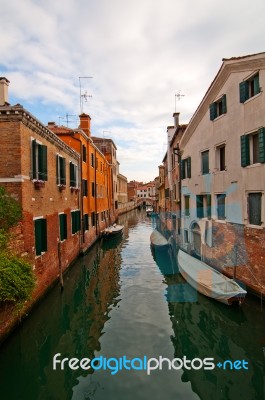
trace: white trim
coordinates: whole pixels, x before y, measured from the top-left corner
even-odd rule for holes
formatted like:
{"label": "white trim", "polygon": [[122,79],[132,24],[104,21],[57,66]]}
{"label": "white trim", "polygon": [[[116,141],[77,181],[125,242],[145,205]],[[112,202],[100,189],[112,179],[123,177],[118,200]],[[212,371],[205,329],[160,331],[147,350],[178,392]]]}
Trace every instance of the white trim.
{"label": "white trim", "polygon": [[43,219],[47,219],[42,216],[37,216],[39,217],[33,217],[33,222],[34,220]]}
{"label": "white trim", "polygon": [[[22,177],[18,177],[20,178],[0,178],[0,182],[5,183],[20,182],[24,182],[24,178]],[[29,179],[28,177],[27,179]]]}

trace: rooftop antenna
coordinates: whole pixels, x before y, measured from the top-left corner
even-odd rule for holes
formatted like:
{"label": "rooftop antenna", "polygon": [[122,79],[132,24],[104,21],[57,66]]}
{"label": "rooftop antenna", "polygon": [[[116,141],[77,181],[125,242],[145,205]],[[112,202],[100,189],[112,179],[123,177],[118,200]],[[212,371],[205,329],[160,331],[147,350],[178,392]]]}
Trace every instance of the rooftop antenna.
{"label": "rooftop antenna", "polygon": [[87,97],[93,97],[89,95],[87,95],[87,90],[83,95],[82,92],[81,83],[81,79],[91,79],[94,77],[88,76],[82,76],[84,77],[79,77],[79,81],[80,95],[80,114],[82,114],[83,110],[83,100],[81,99],[85,99],[85,101],[87,101]]}
{"label": "rooftop antenna", "polygon": [[59,116],[59,123],[60,125],[60,120],[66,121],[67,126],[68,128],[69,122],[76,122],[77,118],[74,120],[69,119],[69,117],[78,117],[75,115],[73,115],[66,113],[66,116],[64,117]]}
{"label": "rooftop antenna", "polygon": [[182,96],[183,97],[186,95],[179,93],[181,92],[180,89],[176,95],[175,93],[175,113],[176,111],[176,100],[177,98],[179,102],[180,101]]}

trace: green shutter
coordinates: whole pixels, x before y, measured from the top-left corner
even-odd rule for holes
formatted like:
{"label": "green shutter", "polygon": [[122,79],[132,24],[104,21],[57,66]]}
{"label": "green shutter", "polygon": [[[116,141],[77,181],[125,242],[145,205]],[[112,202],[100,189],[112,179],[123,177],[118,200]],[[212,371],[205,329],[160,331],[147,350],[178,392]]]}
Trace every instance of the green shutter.
{"label": "green shutter", "polygon": [[42,250],[43,252],[47,251],[47,223],[46,219],[41,219],[42,231]]}
{"label": "green shutter", "polygon": [[67,239],[67,215],[65,214],[60,214],[59,216],[60,232],[60,240],[62,241],[66,239]]}
{"label": "green shutter", "polygon": [[59,157],[60,156],[56,155],[56,184],[59,185]]}
{"label": "green shutter", "polygon": [[84,230],[88,230],[89,228],[89,223],[88,214],[84,214]]}
{"label": "green shutter", "polygon": [[32,179],[37,179],[36,162],[36,149],[37,143],[36,145],[36,140],[34,140],[36,139],[32,140]]}
{"label": "green shutter", "polygon": [[196,198],[196,204],[197,218],[203,218],[203,196],[201,195],[197,195]]}
{"label": "green shutter", "polygon": [[222,107],[222,114],[225,114],[227,111],[226,95],[225,93],[222,97],[221,101]]}
{"label": "green shutter", "polygon": [[73,210],[71,213],[72,230],[72,234],[74,234],[76,231],[76,224],[75,213]]}
{"label": "green shutter", "polygon": [[41,255],[42,249],[42,228],[41,219],[38,219],[34,221],[35,229],[35,246],[36,256]]}
{"label": "green shutter", "polygon": [[44,218],[35,220],[35,242],[36,256],[41,255],[41,253],[47,251],[47,224],[46,219],[42,219]]}
{"label": "green shutter", "polygon": [[81,229],[80,213],[80,212],[78,209],[76,212],[76,230],[77,228],[76,232],[80,231]]}
{"label": "green shutter", "polygon": [[72,162],[70,162],[70,186],[72,187],[76,186],[74,184],[74,170],[73,168],[74,166]]}
{"label": "green shutter", "polygon": [[46,181],[48,180],[47,167],[47,146],[43,145],[42,146],[42,170],[41,168],[42,174],[42,180]]}
{"label": "green shutter", "polygon": [[211,103],[209,107],[210,111],[210,120],[214,120],[217,116],[217,104],[215,103]]}
{"label": "green shutter", "polygon": [[258,74],[254,77],[253,82],[254,80],[254,95],[258,94],[260,92],[259,79],[259,74]]}
{"label": "green shutter", "polygon": [[61,184],[65,185],[66,183],[66,162],[65,158],[62,158],[61,156],[61,170],[60,172]]}
{"label": "green shutter", "polygon": [[248,166],[250,163],[250,159],[249,142],[249,136],[247,135],[242,135],[241,138],[241,166],[244,167]]}
{"label": "green shutter", "polygon": [[181,172],[180,170],[181,174],[181,179],[185,179],[185,160],[181,160],[181,164],[180,162],[181,168]]}
{"label": "green shutter", "polygon": [[248,81],[242,81],[244,82],[240,82],[239,86],[240,96],[240,103],[244,103],[249,97],[249,85]]}
{"label": "green shutter", "polygon": [[265,128],[263,127],[258,130],[258,134],[259,150],[259,162],[261,163],[265,163]]}
{"label": "green shutter", "polygon": [[187,177],[190,178],[191,178],[191,157],[188,157],[187,160]]}

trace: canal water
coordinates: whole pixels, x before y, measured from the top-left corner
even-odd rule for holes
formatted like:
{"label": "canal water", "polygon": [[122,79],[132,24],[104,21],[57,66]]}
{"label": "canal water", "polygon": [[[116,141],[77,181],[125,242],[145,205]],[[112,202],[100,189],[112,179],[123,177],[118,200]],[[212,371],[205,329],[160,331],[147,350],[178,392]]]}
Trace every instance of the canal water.
{"label": "canal water", "polygon": [[[265,310],[261,311],[260,302],[249,295],[242,307],[228,307],[195,293],[183,280],[178,272],[174,254],[167,252],[152,253],[150,247],[150,236],[155,226],[155,220],[148,218],[144,212],[134,211],[122,217],[121,222],[125,224],[124,237],[108,243],[97,243],[84,257],[80,258],[64,277],[65,288],[61,294],[59,286],[54,287],[45,298],[0,349],[0,398],[6,400],[90,400],[94,399],[185,400],[199,399],[208,400],[263,400],[265,396]],[[65,362],[63,371],[58,365],[53,370],[53,356],[59,353],[58,358],[95,359],[94,370],[73,369]],[[207,370],[202,362],[206,358],[213,358],[214,368]],[[153,368],[148,376],[146,368],[148,363]],[[123,363],[115,360],[121,358]]]}

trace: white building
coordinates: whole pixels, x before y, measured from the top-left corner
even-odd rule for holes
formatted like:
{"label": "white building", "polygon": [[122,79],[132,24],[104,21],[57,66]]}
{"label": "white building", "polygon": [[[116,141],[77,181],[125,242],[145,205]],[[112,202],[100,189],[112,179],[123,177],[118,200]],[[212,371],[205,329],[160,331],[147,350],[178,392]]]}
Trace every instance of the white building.
{"label": "white building", "polygon": [[234,274],[255,291],[265,293],[265,276],[264,272],[265,246],[265,105],[265,52],[254,55],[224,59],[221,67],[192,118],[180,142],[180,149],[182,153],[181,169],[182,211],[181,235],[183,247],[200,256],[210,263],[214,263],[221,268],[226,267],[225,272],[230,275]]}

